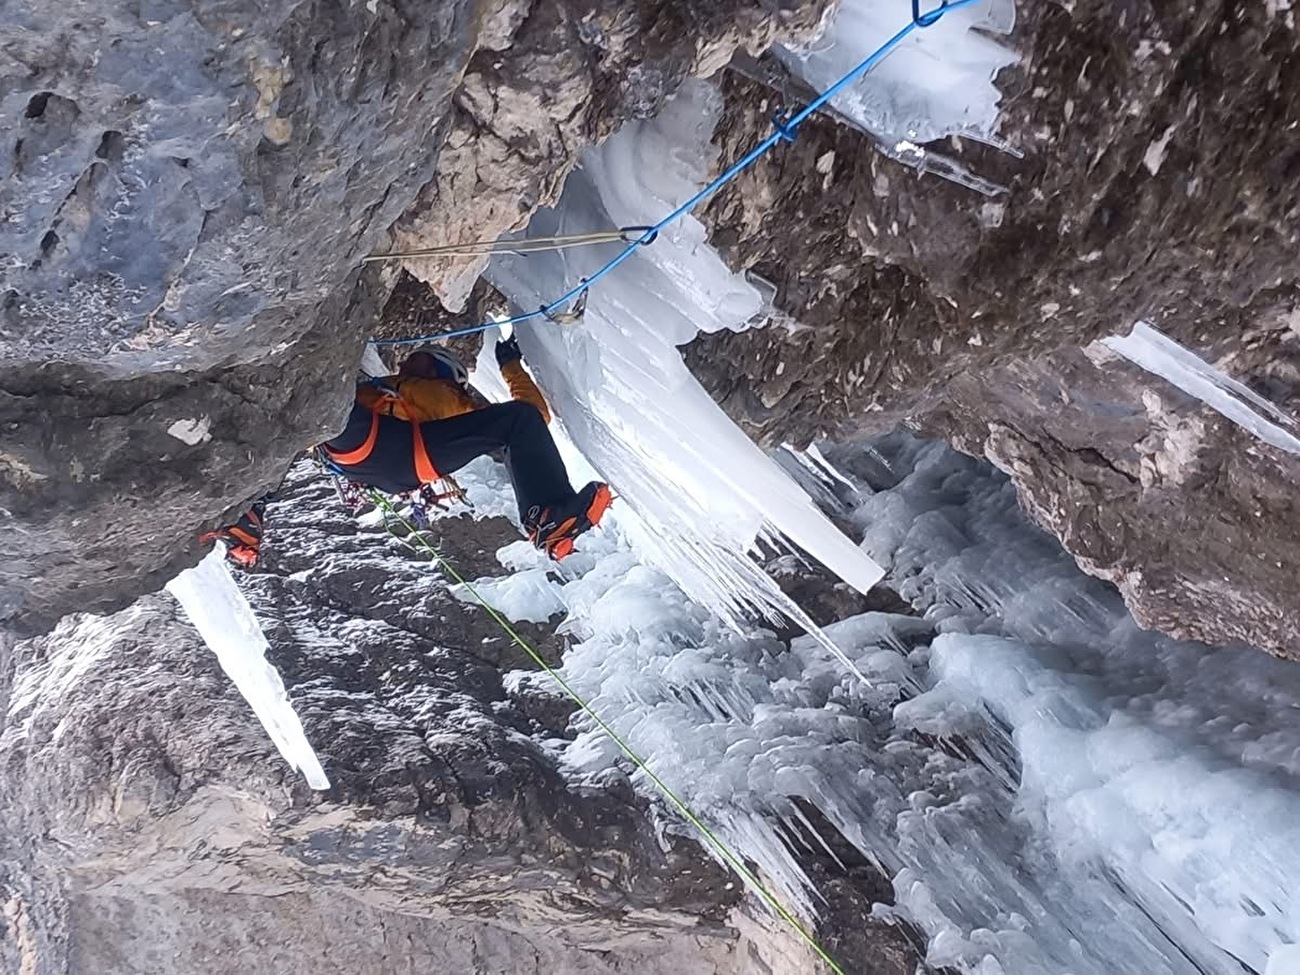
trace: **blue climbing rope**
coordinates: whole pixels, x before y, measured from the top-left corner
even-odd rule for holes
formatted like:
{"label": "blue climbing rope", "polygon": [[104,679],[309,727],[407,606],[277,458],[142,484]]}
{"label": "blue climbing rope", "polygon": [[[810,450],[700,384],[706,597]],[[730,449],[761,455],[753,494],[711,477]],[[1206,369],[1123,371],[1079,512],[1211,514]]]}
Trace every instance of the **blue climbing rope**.
{"label": "blue climbing rope", "polygon": [[521,313],[506,319],[489,321],[469,327],[410,338],[373,340],[374,345],[393,346],[409,345],[473,334],[503,325],[516,325],[540,318],[553,319],[566,305],[582,296],[597,282],[629,259],[638,248],[651,244],[662,230],[681,218],[738,176],[779,143],[796,141],[799,126],[840,92],[874,68],[914,31],[934,25],[949,11],[977,3],[982,0],[942,0],[938,8],[922,13],[919,0],[911,0],[912,20],[838,81],[797,113],[784,118],[779,116],[773,119],[774,132],[692,197],[628,244],[625,249],[588,277],[556,299],[534,311]]}

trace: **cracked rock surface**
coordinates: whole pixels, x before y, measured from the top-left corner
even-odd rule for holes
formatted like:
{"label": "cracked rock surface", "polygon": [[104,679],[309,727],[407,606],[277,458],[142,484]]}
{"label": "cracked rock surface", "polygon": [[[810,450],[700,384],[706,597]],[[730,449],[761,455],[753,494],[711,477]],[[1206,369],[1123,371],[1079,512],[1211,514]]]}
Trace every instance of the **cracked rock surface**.
{"label": "cracked rock surface", "polygon": [[[484,612],[453,597],[435,568],[377,527],[359,527],[338,505],[331,486],[302,466],[273,506],[265,569],[242,579],[273,647],[271,657],[333,782],[330,793],[312,793],[281,760],[244,703],[167,596],[149,596],[114,617],[70,616],[51,633],[8,648],[3,660],[12,706],[0,742],[6,916],[12,937],[0,940],[4,969],[33,975],[294,972],[660,972],[681,975],[818,970],[788,931],[741,906],[739,886],[687,837],[660,832],[648,805],[615,768],[596,781],[565,779],[545,741],[567,734],[567,710],[512,696],[501,677],[526,661]],[[518,535],[505,520],[436,522],[436,544],[466,574],[497,572],[493,551]],[[896,929],[869,924],[853,937],[869,971],[901,975],[915,968],[915,951]],[[847,887],[834,892],[835,909],[846,919],[866,917],[871,901]],[[551,660],[561,652],[549,626],[520,627]]]}
{"label": "cracked rock surface", "polygon": [[[1108,4],[1021,6],[1011,42],[1022,62],[1000,72],[1004,137],[1025,154],[1021,160],[972,143],[939,147],[1009,191],[992,200],[932,176],[921,177],[875,151],[869,137],[825,118],[811,120],[797,142],[762,160],[722,192],[705,213],[713,239],[735,265],[753,270],[776,285],[778,311],[808,327],[701,336],[687,351],[693,370],[741,425],[767,445],[870,434],[904,423],[989,459],[1012,475],[1028,513],[1060,537],[1082,567],[1119,585],[1139,621],[1214,644],[1241,639],[1280,655],[1300,658],[1300,608],[1294,583],[1300,528],[1293,487],[1300,482],[1300,458],[1254,440],[1169,384],[1089,346],[1144,319],[1294,416],[1300,412],[1300,200],[1297,100],[1291,94],[1300,76],[1294,19],[1266,2],[1120,11]],[[768,133],[777,91],[734,73],[723,84],[728,106],[715,138],[728,162]]]}

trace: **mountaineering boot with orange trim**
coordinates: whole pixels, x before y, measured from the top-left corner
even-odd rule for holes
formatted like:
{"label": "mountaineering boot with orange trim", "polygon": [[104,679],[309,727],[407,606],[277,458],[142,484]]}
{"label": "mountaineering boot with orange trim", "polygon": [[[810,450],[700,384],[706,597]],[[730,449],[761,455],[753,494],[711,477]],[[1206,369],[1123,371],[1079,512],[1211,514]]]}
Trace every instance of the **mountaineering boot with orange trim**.
{"label": "mountaineering boot with orange trim", "polygon": [[199,542],[205,544],[220,540],[226,544],[226,561],[243,568],[254,569],[259,562],[267,495],[257,501],[244,513],[236,523],[199,535]]}
{"label": "mountaineering boot with orange trim", "polygon": [[540,550],[546,551],[551,558],[559,561],[574,551],[574,539],[597,525],[612,502],[613,496],[608,484],[600,482],[591,482],[569,500],[545,507],[533,506],[527,514],[524,525],[529,540]]}

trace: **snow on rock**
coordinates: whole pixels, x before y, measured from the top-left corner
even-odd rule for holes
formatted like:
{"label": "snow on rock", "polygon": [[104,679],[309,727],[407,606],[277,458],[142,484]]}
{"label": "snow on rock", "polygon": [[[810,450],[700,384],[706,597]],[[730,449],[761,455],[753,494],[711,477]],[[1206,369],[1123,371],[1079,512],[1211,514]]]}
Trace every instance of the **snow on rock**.
{"label": "snow on rock", "polygon": [[226,566],[223,550],[219,544],[198,566],[184,571],[165,586],[184,609],[190,620],[255,713],[286,761],[305,776],[311,788],[322,791],[330,789],[330,784],[293,708],[277,670],[264,658],[269,645],[252,610]]}
{"label": "snow on rock", "polygon": [[[750,612],[803,616],[747,554],[758,541],[786,538],[800,546],[858,590],[866,592],[880,579],[881,569],[832,526],[802,490],[734,426],[688,371],[676,346],[690,340],[701,329],[743,328],[765,307],[761,295],[742,277],[731,273],[704,240],[703,227],[687,217],[593,288],[584,321],[578,328],[542,323],[520,327],[520,342],[567,435],[640,522],[638,551],[694,598],[736,624]],[[570,177],[558,208],[537,213],[528,230],[533,235],[580,232],[655,220],[687,197],[703,181],[708,139],[720,106],[717,93],[703,82],[687,85],[655,120],[627,125]],[[535,308],[618,252],[616,246],[497,258],[487,276],[520,307]]]}
{"label": "snow on rock", "polygon": [[[41,709],[61,710],[66,696],[112,652],[114,639],[117,629],[107,618],[70,616],[59,622],[53,631],[56,637],[74,633],[78,636],[74,652],[46,655],[37,665],[18,670],[7,703],[8,720],[2,736],[6,747],[27,737],[30,723]],[[126,611],[125,621],[135,623],[141,614],[136,608]],[[54,734],[56,738],[63,733],[61,723]]]}
{"label": "snow on rock", "polygon": [[1291,975],[1296,972],[1300,972],[1300,945],[1287,945],[1276,950],[1270,955],[1268,964],[1263,975]]}
{"label": "snow on rock", "polygon": [[209,417],[205,416],[200,419],[184,419],[175,421],[167,429],[168,434],[191,446],[199,444],[210,439],[210,432],[211,422]]}

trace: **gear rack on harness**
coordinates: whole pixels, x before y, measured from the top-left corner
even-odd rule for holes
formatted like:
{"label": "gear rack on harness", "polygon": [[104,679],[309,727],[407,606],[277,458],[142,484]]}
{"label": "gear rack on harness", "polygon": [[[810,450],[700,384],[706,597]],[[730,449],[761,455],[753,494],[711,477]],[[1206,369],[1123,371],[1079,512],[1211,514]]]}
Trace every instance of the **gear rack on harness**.
{"label": "gear rack on harness", "polygon": [[[456,504],[464,505],[467,510],[473,510],[473,506],[463,489],[452,475],[442,475],[436,482],[422,485],[419,489],[394,497],[405,500],[410,509],[412,521],[421,530],[428,528],[431,521],[430,513],[434,510],[446,512],[453,511]],[[372,497],[374,489],[349,479],[331,462],[328,456],[319,446],[312,450],[313,460],[331,479],[337,495],[344,508],[355,517],[365,508],[373,504]]]}

